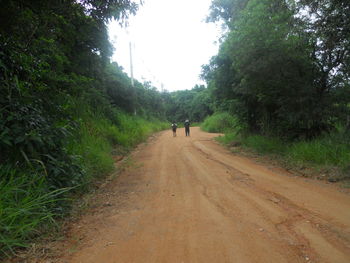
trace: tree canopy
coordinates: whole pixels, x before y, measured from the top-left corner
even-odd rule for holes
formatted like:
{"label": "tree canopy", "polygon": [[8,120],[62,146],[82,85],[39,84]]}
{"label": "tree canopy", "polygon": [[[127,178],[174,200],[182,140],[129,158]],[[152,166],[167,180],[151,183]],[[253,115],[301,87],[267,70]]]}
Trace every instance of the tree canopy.
{"label": "tree canopy", "polygon": [[221,44],[219,54],[212,58],[208,65],[203,66],[203,77],[207,82],[215,103],[237,115],[242,123],[251,131],[294,138],[301,137],[312,137],[332,128],[337,121],[344,122],[345,118],[349,113],[349,77],[348,58],[350,49],[349,42],[349,4],[345,1],[314,1],[254,0],[214,0],[212,6],[208,21],[216,21],[220,20],[227,26],[228,30]]}

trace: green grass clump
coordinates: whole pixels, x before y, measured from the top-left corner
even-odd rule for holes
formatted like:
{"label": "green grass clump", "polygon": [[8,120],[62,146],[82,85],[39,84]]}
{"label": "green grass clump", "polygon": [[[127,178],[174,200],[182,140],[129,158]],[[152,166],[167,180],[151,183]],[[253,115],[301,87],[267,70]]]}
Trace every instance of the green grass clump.
{"label": "green grass clump", "polygon": [[55,211],[56,203],[62,200],[62,194],[70,190],[68,188],[52,191],[48,191],[45,176],[35,173],[19,171],[9,166],[0,165],[0,178],[2,178],[0,182],[1,195],[0,202],[0,253],[7,255],[16,247],[25,247],[29,239],[35,237],[39,233],[36,229],[44,224],[49,225],[54,223],[54,218],[57,212]]}
{"label": "green grass clump", "polygon": [[344,127],[339,126],[336,130],[330,133],[311,140],[291,141],[285,141],[277,137],[273,137],[251,134],[244,134],[237,124],[236,118],[226,113],[217,113],[207,118],[201,126],[202,129],[209,132],[224,132],[225,136],[220,136],[216,138],[219,142],[229,146],[236,145],[253,150],[261,154],[270,154],[282,158],[285,162],[293,165],[314,167],[317,168],[331,168],[329,167],[339,168],[347,174],[350,169],[350,145],[349,134],[345,131]]}
{"label": "green grass clump", "polygon": [[168,128],[168,124],[157,120],[148,121],[140,117],[117,111],[115,118],[115,123],[98,114],[88,116],[81,122],[80,127],[76,135],[69,144],[68,148],[70,153],[81,157],[81,161],[86,173],[85,181],[88,182],[95,177],[110,173],[114,168],[114,161],[111,154],[114,148],[123,152],[127,151],[139,143],[145,140],[154,132],[159,131],[165,128]]}
{"label": "green grass clump", "polygon": [[114,167],[113,165],[114,161],[111,155],[113,143],[115,143],[117,130],[107,119],[99,118],[90,118],[85,120],[81,124],[78,131],[69,143],[67,147],[69,152],[74,155],[79,156],[81,164],[85,171],[84,183],[89,182],[92,178],[106,174],[112,171]]}
{"label": "green grass clump", "polygon": [[259,135],[252,135],[246,137],[242,139],[242,144],[245,146],[253,149],[259,153],[264,154],[281,154],[286,150],[285,143],[281,140],[277,138],[273,138]]}
{"label": "green grass clump", "polygon": [[301,164],[312,163],[318,165],[337,166],[343,168],[350,165],[350,144],[344,140],[339,141],[334,135],[327,135],[323,137],[315,139],[311,141],[302,141],[296,142],[290,145],[288,149],[287,155],[289,159],[296,163]]}
{"label": "green grass clump", "polygon": [[235,130],[237,130],[238,126],[237,119],[233,116],[226,112],[222,112],[220,113],[216,113],[211,116],[207,117],[204,121],[201,126],[201,129],[208,132],[219,133],[226,133],[231,132]]}
{"label": "green grass clump", "polygon": [[261,154],[280,154],[284,153],[286,149],[285,144],[283,141],[277,138],[273,138],[257,135],[243,136],[237,132],[231,132],[226,134],[223,136],[219,136],[216,140],[223,144],[228,145],[237,144],[247,148],[250,148],[257,152]]}
{"label": "green grass clump", "polygon": [[236,142],[240,140],[238,134],[234,132],[230,132],[232,133],[226,133],[225,135],[217,137],[216,140],[223,144],[227,145],[233,143],[231,142]]}
{"label": "green grass clump", "polygon": [[[8,166],[0,165],[0,187],[1,191],[0,206],[0,258],[4,255],[14,254],[14,248],[25,247],[35,237],[42,233],[43,226],[50,228],[55,222],[55,217],[64,215],[63,207],[68,207],[68,203],[64,198],[64,193],[72,188],[64,188],[52,191],[46,175],[45,166],[42,162],[43,172],[20,171]],[[114,120],[108,119],[101,114],[92,112],[87,109],[85,115],[80,115],[77,128],[68,141],[65,148],[71,156],[76,156],[82,171],[83,178],[76,182],[71,182],[76,191],[84,191],[88,189],[88,184],[96,178],[110,173],[114,168],[113,151],[124,153],[139,143],[145,140],[154,132],[169,128],[169,124],[158,120],[146,120],[141,117],[132,115],[117,111]]]}
{"label": "green grass clump", "polygon": [[130,148],[143,141],[147,139],[152,133],[165,129],[169,128],[169,124],[155,119],[151,120],[147,120],[143,118],[138,116],[130,115],[123,113],[119,113],[117,117],[118,119],[118,126],[117,143],[122,146]]}

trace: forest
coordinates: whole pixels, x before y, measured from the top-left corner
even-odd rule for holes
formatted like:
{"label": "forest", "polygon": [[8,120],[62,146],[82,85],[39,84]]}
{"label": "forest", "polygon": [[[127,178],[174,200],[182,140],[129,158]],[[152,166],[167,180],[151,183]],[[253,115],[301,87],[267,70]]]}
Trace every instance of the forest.
{"label": "forest", "polygon": [[9,255],[46,231],[42,226],[53,227],[56,220],[69,213],[72,196],[76,196],[89,189],[91,182],[113,171],[113,155],[123,155],[154,132],[170,128],[170,122],[182,123],[187,118],[194,122],[210,122],[210,118],[217,118],[217,126],[225,124],[223,128],[216,131],[239,134],[246,139],[246,135],[263,136],[264,140],[277,139],[280,145],[325,139],[337,154],[342,154],[341,161],[335,163],[350,172],[350,152],[349,132],[350,128],[350,2],[345,0],[213,0],[207,19],[208,23],[220,23],[223,31],[219,52],[203,67],[201,76],[207,85],[195,85],[192,90],[160,91],[149,82],[131,84],[130,78],[117,63],[110,60],[114,50],[108,38],[107,23],[117,19],[125,27],[129,16],[137,14],[141,2],[129,0],[49,0],[45,1],[5,0],[1,2],[0,17],[0,250],[3,255]]}
{"label": "forest", "polygon": [[262,134],[275,135],[292,139],[300,137],[311,138],[334,128],[337,123],[345,125],[348,120],[349,112],[349,93],[350,25],[350,2],[341,0],[329,1],[328,0],[316,1],[303,0],[299,1],[245,0],[224,1],[218,0],[212,2],[212,8],[207,20],[212,21],[221,21],[227,32],[223,37],[218,55],[212,58],[209,64],[203,67],[203,76],[206,80],[217,105],[237,116],[240,122],[250,131]]}

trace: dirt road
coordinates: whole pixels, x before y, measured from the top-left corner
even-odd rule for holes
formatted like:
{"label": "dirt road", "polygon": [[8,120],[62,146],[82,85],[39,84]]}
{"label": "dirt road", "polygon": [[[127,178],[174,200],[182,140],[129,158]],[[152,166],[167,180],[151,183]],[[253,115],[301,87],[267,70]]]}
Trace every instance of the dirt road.
{"label": "dirt road", "polygon": [[313,262],[346,263],[350,262],[350,195],[341,192],[332,185],[292,176],[283,170],[264,166],[246,158],[234,155],[211,140],[216,135],[202,132],[197,128],[191,128],[191,137],[184,137],[184,129],[178,129],[178,136],[173,138],[170,131],[163,132],[135,151],[133,155],[133,165],[105,187],[96,198],[96,203],[91,213],[73,226],[71,232],[71,239],[65,246],[65,255],[60,262],[83,263],[110,263],[155,262],[163,263],[226,262],[248,263],[253,262],[265,263],[278,262]]}

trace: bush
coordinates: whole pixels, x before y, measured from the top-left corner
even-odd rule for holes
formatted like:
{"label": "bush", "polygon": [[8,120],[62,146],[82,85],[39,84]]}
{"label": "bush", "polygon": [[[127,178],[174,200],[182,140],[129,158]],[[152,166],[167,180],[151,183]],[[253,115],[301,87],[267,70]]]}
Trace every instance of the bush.
{"label": "bush", "polygon": [[233,142],[241,141],[240,140],[239,135],[237,133],[233,132],[229,133],[227,133],[223,136],[220,136],[216,138],[216,140],[223,144],[228,145],[232,143]]}
{"label": "bush", "polygon": [[333,134],[329,135],[309,141],[301,141],[294,143],[289,147],[287,155],[292,161],[300,164],[311,163],[318,165],[338,166],[344,168],[350,164],[350,144],[345,141],[347,140],[339,140],[339,134]]}
{"label": "bush", "polygon": [[226,112],[221,112],[223,113],[216,113],[213,115],[206,118],[201,126],[201,129],[208,132],[223,133],[227,133],[239,129],[237,119],[233,116]]}
{"label": "bush", "polygon": [[271,154],[278,155],[287,161],[292,164],[313,166],[322,167],[337,167],[343,169],[349,169],[350,159],[350,143],[348,135],[343,131],[340,130],[311,140],[295,141],[284,141],[276,137],[268,137],[260,135],[243,135],[237,132],[231,132],[227,133],[223,136],[218,137],[217,140],[225,145],[229,145],[237,142],[244,147],[247,147],[261,154]]}
{"label": "bush", "polygon": [[262,154],[279,154],[283,153],[286,149],[285,144],[281,139],[275,138],[267,137],[259,135],[252,135],[246,137],[242,140],[242,144],[247,147],[252,148],[256,151]]}
{"label": "bush", "polygon": [[154,132],[161,130],[169,125],[157,120],[148,121],[140,117],[131,115],[120,111],[114,111],[113,121],[108,119],[102,115],[97,113],[86,116],[80,122],[80,128],[70,142],[68,147],[70,154],[80,156],[81,164],[86,173],[85,183],[89,181],[94,177],[103,175],[111,172],[114,168],[114,162],[111,154],[114,148],[116,148],[123,152],[143,141]]}
{"label": "bush", "polygon": [[[45,162],[33,159],[28,159],[32,164],[32,168],[22,165],[23,171],[19,171],[9,166],[0,166],[0,189],[2,189],[0,201],[0,253],[9,253],[16,247],[25,247],[28,242],[39,233],[38,229],[45,223],[49,226],[53,224],[56,216],[65,214],[63,208],[68,202],[62,200],[65,192],[73,188],[80,191],[86,189],[86,185],[96,177],[100,177],[114,170],[114,161],[111,154],[114,148],[123,148],[122,153],[144,140],[153,132],[168,128],[168,124],[157,120],[148,121],[137,116],[130,115],[116,110],[112,120],[97,112],[93,113],[85,104],[86,112],[80,115],[75,130],[59,151],[54,151],[47,157]],[[65,151],[64,156],[56,157],[56,152]],[[70,174],[66,171],[74,171]]]}

